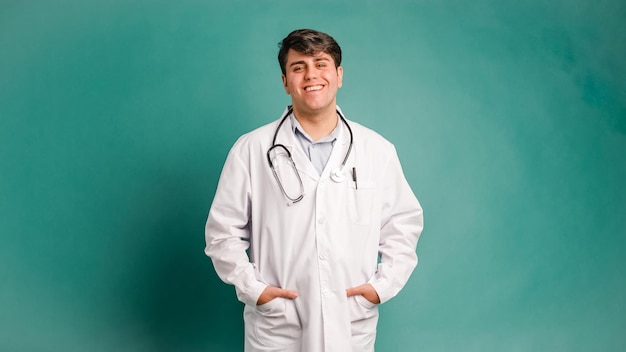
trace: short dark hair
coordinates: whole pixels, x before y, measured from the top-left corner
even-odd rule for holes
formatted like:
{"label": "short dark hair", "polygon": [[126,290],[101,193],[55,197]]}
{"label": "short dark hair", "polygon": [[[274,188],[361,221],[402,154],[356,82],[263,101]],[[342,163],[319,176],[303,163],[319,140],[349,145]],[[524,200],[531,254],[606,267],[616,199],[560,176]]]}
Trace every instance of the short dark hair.
{"label": "short dark hair", "polygon": [[310,29],[299,29],[293,31],[278,44],[280,49],[278,55],[278,60],[283,74],[286,74],[286,64],[288,51],[291,49],[306,55],[314,55],[320,52],[328,53],[333,59],[336,67],[340,67],[342,55],[340,47],[333,37],[325,33]]}

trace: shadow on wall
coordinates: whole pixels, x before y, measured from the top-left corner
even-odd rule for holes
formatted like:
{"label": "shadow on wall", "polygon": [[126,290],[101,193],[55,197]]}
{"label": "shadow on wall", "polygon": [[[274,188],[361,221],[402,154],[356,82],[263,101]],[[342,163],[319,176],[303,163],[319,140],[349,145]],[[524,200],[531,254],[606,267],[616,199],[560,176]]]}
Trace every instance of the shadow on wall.
{"label": "shadow on wall", "polygon": [[141,196],[141,202],[145,213],[134,217],[135,226],[141,233],[139,242],[134,244],[134,262],[120,291],[127,294],[123,298],[127,317],[133,326],[144,334],[144,343],[149,351],[243,351],[243,339],[242,304],[237,301],[233,287],[223,283],[216,275],[209,258],[204,255],[204,244],[203,229],[211,200],[211,195],[222,167],[210,165],[210,180],[201,172],[192,175],[188,167],[169,168],[155,172],[146,189]]}

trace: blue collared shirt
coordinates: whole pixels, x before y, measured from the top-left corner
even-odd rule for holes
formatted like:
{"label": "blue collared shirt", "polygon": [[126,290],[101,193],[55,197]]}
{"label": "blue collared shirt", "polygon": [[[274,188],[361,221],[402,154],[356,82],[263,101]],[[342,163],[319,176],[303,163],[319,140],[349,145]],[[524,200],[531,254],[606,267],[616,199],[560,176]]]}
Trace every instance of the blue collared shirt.
{"label": "blue collared shirt", "polygon": [[330,157],[331,153],[340,131],[341,124],[339,122],[336,128],[328,135],[314,142],[311,137],[306,133],[293,114],[291,114],[290,117],[292,130],[300,143],[306,156],[312,163],[319,175],[321,175]]}

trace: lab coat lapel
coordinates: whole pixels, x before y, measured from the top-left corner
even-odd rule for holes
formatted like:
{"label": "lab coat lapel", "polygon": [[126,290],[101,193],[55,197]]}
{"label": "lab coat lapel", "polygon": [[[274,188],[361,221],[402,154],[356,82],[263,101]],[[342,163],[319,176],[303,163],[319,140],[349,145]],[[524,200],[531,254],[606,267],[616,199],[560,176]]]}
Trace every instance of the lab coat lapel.
{"label": "lab coat lapel", "polygon": [[301,174],[309,177],[315,181],[319,181],[319,176],[313,165],[303,151],[301,146],[292,130],[291,123],[287,119],[281,128],[280,134],[285,146],[291,154],[297,169]]}
{"label": "lab coat lapel", "polygon": [[[347,128],[340,118],[337,124],[340,124],[340,128],[338,136],[328,161],[322,173],[321,177],[325,178],[329,176],[330,172],[341,166],[348,149],[350,137]],[[345,169],[344,172],[348,172]]]}

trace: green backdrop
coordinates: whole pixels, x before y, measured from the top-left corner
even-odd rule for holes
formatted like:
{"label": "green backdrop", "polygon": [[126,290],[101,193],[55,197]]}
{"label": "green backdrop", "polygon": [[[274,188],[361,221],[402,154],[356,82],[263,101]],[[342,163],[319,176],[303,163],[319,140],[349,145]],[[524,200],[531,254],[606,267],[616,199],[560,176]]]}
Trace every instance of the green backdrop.
{"label": "green backdrop", "polygon": [[242,351],[242,308],[231,287],[220,282],[204,252],[203,227],[226,152],[239,135],[278,117],[289,100],[282,89],[276,55],[278,42],[292,29],[310,27],[331,33],[344,48],[344,84],[338,99],[347,116],[378,131],[396,144],[407,177],[424,208],[426,227],[418,247],[420,264],[403,292],[382,307],[377,351],[622,351],[626,349],[626,60],[626,4],[622,1],[313,1],[0,1],[0,6],[0,351]]}

